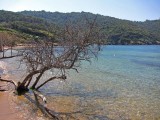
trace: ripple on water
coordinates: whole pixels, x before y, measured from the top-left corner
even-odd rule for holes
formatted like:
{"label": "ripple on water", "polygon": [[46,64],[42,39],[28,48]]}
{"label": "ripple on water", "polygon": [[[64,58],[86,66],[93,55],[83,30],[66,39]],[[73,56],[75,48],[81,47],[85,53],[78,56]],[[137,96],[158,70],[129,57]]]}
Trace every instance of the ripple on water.
{"label": "ripple on water", "polygon": [[[160,84],[159,80],[160,76],[159,72],[160,63],[159,59],[160,53],[160,46],[122,46],[109,46],[104,49],[101,53],[98,61],[93,61],[91,65],[85,62],[83,63],[79,73],[71,72],[66,82],[55,81],[45,85],[45,87],[40,90],[47,95],[48,106],[56,112],[72,114],[74,118],[79,118],[83,120],[95,119],[100,120],[150,120],[159,120],[160,118]],[[10,65],[15,64],[13,60]],[[16,74],[13,71],[12,74]]]}

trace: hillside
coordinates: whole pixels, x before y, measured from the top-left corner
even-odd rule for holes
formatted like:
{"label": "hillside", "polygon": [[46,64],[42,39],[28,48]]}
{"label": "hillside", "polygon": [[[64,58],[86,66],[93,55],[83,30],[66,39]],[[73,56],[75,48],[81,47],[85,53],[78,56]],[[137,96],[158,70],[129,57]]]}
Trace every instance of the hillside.
{"label": "hillside", "polygon": [[104,34],[103,41],[104,44],[160,44],[160,20],[147,21],[143,22],[136,22],[125,20],[123,20],[107,16],[98,15],[90,13],[84,12],[78,13],[80,12],[64,13],[56,12],[34,11],[24,11],[16,13],[12,12],[4,11],[0,11],[0,31],[6,29],[4,30],[9,30],[23,34],[25,34],[27,40],[29,35],[32,39],[36,37],[38,37],[37,36],[41,38],[54,39],[54,31],[55,27],[63,27],[68,21],[72,23],[73,24],[79,21],[83,22],[84,18],[86,17],[90,19],[94,19],[96,15],[97,17],[97,22],[101,28],[101,33]]}
{"label": "hillside", "polygon": [[[160,20],[149,21],[141,22],[136,22],[125,20],[123,20],[107,16],[97,15],[97,23],[102,27],[102,31],[106,36],[104,39],[104,43],[113,44],[160,44],[160,34],[159,36],[160,30]],[[91,19],[94,19],[96,15],[91,13],[84,12],[78,13],[79,12],[65,13],[61,13],[57,12],[51,13],[53,12],[37,11],[25,11],[21,12],[23,15],[32,16],[45,19],[46,20],[50,22],[53,22],[58,25],[62,25],[62,26],[68,21],[72,21],[73,23],[84,18],[84,16],[86,16]]]}
{"label": "hillside", "polygon": [[155,20],[149,21],[151,20],[147,20],[144,22],[139,22],[135,23],[137,24],[143,29],[147,29],[152,35],[153,33],[153,37],[154,35],[159,41],[160,37],[160,33],[159,35],[160,31],[160,18],[159,20]]}
{"label": "hillside", "polygon": [[0,13],[0,32],[4,32],[8,34],[13,34],[17,37],[17,41],[20,42],[28,41],[33,39],[42,38],[53,39],[54,37],[54,29],[56,25],[43,19],[36,17],[32,16],[28,16],[17,13],[12,12],[8,11],[5,11],[1,10]]}

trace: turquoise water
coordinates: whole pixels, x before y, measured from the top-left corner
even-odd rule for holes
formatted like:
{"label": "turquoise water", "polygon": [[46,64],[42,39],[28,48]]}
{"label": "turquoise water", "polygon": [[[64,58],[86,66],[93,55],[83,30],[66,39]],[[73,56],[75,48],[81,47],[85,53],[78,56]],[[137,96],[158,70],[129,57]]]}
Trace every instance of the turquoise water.
{"label": "turquoise water", "polygon": [[[94,120],[129,120],[127,119],[136,120],[160,120],[160,46],[147,46],[144,45],[140,46],[102,46],[102,50],[99,54],[98,59],[92,59],[91,63],[86,62],[82,62],[78,74],[74,71],[68,71],[68,77],[66,81],[55,81],[51,82],[40,90],[48,96],[49,104],[50,108],[58,112],[70,113],[75,118]],[[14,74],[18,72],[12,71],[8,71],[9,73]],[[16,63],[10,61],[10,63]],[[80,111],[76,113],[76,111]],[[9,61],[6,62],[9,63]]]}
{"label": "turquoise water", "polygon": [[[159,81],[160,76],[159,71],[160,73],[160,46],[103,46],[98,58],[99,59],[93,59],[91,63],[86,62],[80,63],[82,64],[80,70],[79,68],[79,73],[74,72],[70,72],[69,77],[67,81],[67,84],[71,85],[72,89],[79,89],[77,90],[79,91],[70,93],[70,92],[64,90],[58,91],[63,93],[68,92],[64,94],[79,94],[83,96],[83,95],[88,94],[92,96],[93,95],[86,92],[85,88],[90,87],[94,90],[96,91],[94,95],[98,92],[97,95],[104,94],[103,90],[109,89],[108,88],[107,84],[115,84],[109,88],[113,87],[112,88],[114,92],[114,87],[120,87],[120,89],[126,89],[136,93],[137,95],[137,91],[133,91],[133,89],[141,90],[138,92],[144,92],[144,94],[150,94],[145,91],[151,92],[152,87],[156,89],[156,85],[158,91],[158,85],[160,85],[160,79]],[[52,93],[55,92],[59,92],[53,89]],[[118,93],[116,94],[123,94],[118,92],[120,92],[121,91],[117,91]]]}
{"label": "turquoise water", "polygon": [[73,72],[75,71],[69,73],[68,78],[66,82],[57,82],[53,84],[48,84],[46,89],[46,94],[50,96],[55,96],[52,98],[56,99],[55,95],[64,99],[64,97],[75,97],[71,99],[76,107],[85,111],[85,114],[89,111],[89,115],[83,115],[91,118],[92,119],[97,119],[101,118],[106,119],[141,119],[152,120],[156,119],[160,119],[160,57],[160,46],[102,46],[102,50],[99,55],[98,59],[93,59],[91,64],[87,62],[82,62],[81,68],[79,69],[79,73]]}

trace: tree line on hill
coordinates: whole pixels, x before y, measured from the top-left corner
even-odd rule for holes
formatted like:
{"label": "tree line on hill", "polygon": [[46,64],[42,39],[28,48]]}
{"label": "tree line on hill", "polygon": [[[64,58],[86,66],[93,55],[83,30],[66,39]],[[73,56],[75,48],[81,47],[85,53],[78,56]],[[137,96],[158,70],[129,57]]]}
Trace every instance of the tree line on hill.
{"label": "tree line on hill", "polygon": [[96,21],[99,26],[100,26],[101,30],[100,32],[102,37],[102,44],[124,45],[129,45],[136,44],[140,45],[147,44],[160,44],[160,20],[147,20],[143,22],[139,22],[133,21],[123,20],[107,16],[85,12],[80,12],[82,13],[77,12],[67,13],[54,12],[38,11],[28,11],[16,12],[18,13],[7,11],[1,10],[0,13],[0,32],[12,33],[13,34],[18,37],[17,38],[17,42],[21,42],[28,41],[31,39],[48,39],[56,42],[58,41],[55,41],[57,29],[58,30],[60,31],[62,27],[64,27],[67,23],[74,24],[78,22],[81,22],[83,26],[83,19],[86,15],[88,19],[93,20],[97,15],[97,19]]}
{"label": "tree line on hill", "polygon": [[[35,100],[37,106],[41,111],[43,113],[50,118],[57,120],[60,120],[64,118],[70,118],[75,119],[74,114],[83,112],[81,111],[76,111],[72,113],[68,113],[56,112],[47,106],[46,99],[43,93],[42,87],[46,87],[49,82],[57,80],[65,82],[67,78],[68,74],[67,70],[75,70],[77,73],[82,61],[91,61],[91,58],[97,57],[99,51],[102,44],[159,44],[159,20],[155,21],[137,22],[122,20],[110,17],[106,17],[101,15],[95,15],[91,13],[82,12],[80,13],[62,13],[56,12],[54,13],[42,11],[25,11],[16,13],[2,10],[0,13],[0,55],[3,54],[2,60],[5,56],[4,55],[6,48],[4,47],[10,47],[9,49],[11,52],[11,57],[13,57],[12,51],[12,47],[16,44],[21,43],[28,43],[28,48],[27,46],[22,50],[17,49],[18,53],[16,56],[20,56],[20,64],[26,66],[25,76],[19,81],[9,80],[4,78],[0,76],[0,81],[10,83],[14,85],[14,90],[17,95],[28,95],[30,101],[32,94],[26,94],[32,92],[34,96],[33,100]],[[59,46],[54,46],[55,42],[59,44]],[[48,76],[48,72],[53,73]],[[0,88],[0,91],[5,91],[5,90]],[[46,75],[45,79],[42,75]]]}

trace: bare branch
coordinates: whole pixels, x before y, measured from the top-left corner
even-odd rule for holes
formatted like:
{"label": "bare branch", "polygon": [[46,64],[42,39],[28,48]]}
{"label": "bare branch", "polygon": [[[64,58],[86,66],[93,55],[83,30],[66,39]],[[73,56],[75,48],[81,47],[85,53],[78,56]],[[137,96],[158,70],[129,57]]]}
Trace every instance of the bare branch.
{"label": "bare branch", "polygon": [[9,80],[3,79],[0,77],[0,81],[4,82],[8,82],[13,84],[15,87],[16,89],[18,85],[15,81],[12,80]]}
{"label": "bare branch", "polygon": [[[55,37],[56,35],[56,41],[58,41],[58,45],[54,46],[54,42],[53,41],[43,40],[33,40],[28,47],[27,47],[23,50],[19,50],[17,54],[22,55],[22,60],[20,61],[25,64],[27,69],[27,73],[25,77],[22,81],[22,82],[17,85],[17,91],[24,91],[30,89],[27,87],[32,86],[32,89],[38,89],[40,88],[47,83],[51,81],[56,79],[60,79],[65,80],[66,78],[66,70],[70,69],[75,70],[78,74],[78,67],[80,66],[80,62],[83,61],[90,61],[92,57],[97,57],[98,51],[100,50],[99,47],[99,38],[99,29],[97,26],[96,21],[97,17],[96,16],[93,20],[89,19],[85,15],[85,19],[80,21],[75,24],[70,21],[65,25],[65,27],[60,30],[57,31]],[[38,83],[42,80],[42,76],[51,70],[56,71],[60,71],[60,73],[48,76],[49,79],[43,80],[44,81],[40,86],[36,87]],[[1,33],[0,42],[3,49],[3,46],[7,45],[7,44],[6,42],[4,45],[4,35],[2,34]],[[12,51],[12,44],[8,44],[11,47],[11,56],[13,56]]]}
{"label": "bare branch", "polygon": [[65,80],[66,78],[67,77],[63,75],[59,77],[52,77],[47,80],[37,87],[36,90],[37,90],[43,86],[47,83],[53,80],[58,79]]}

